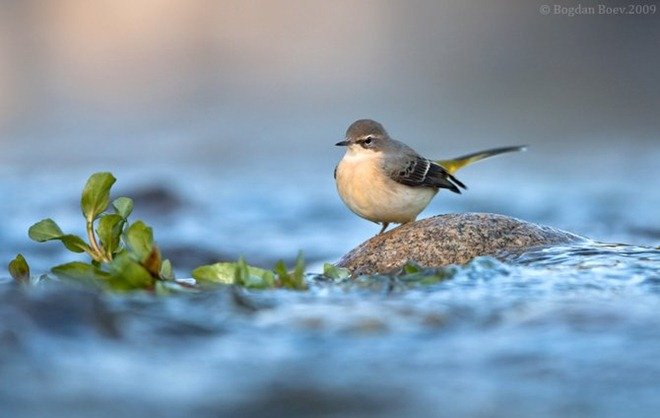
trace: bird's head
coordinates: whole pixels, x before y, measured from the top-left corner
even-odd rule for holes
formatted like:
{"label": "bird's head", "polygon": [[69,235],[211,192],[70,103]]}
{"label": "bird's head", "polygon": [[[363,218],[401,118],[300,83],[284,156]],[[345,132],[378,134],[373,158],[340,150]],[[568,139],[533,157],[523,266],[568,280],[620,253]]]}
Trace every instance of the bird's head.
{"label": "bird's head", "polygon": [[390,139],[388,134],[380,123],[369,119],[362,119],[354,122],[350,125],[346,132],[345,139],[334,145],[339,146],[348,146],[348,153],[373,153],[382,151],[386,146]]}

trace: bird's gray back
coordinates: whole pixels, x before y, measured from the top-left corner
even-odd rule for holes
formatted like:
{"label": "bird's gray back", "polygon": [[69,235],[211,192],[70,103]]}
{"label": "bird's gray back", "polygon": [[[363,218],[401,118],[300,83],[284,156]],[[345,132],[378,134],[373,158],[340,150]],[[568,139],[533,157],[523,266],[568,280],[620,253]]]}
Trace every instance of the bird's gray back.
{"label": "bird's gray back", "polygon": [[393,180],[402,184],[413,187],[422,187],[445,188],[457,193],[461,193],[458,187],[466,188],[463,184],[450,174],[442,167],[427,159],[421,156],[413,149],[400,141],[394,140],[389,140],[383,152],[382,166],[387,175]]}
{"label": "bird's gray back", "polygon": [[384,169],[389,173],[399,171],[408,166],[411,162],[422,158],[416,151],[404,143],[394,139],[389,139],[384,145],[382,151],[382,161],[381,163]]}

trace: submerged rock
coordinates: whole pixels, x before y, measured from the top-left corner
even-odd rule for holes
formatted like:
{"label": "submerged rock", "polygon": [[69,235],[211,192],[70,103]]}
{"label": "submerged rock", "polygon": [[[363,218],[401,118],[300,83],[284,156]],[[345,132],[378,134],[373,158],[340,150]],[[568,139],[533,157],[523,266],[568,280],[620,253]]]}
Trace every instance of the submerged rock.
{"label": "submerged rock", "polygon": [[402,225],[385,233],[373,237],[352,250],[341,258],[336,265],[349,269],[354,275],[392,272],[402,267],[407,261],[412,260],[426,267],[439,267],[451,264],[463,264],[478,256],[502,256],[521,253],[532,248],[585,241],[584,237],[550,227],[538,225],[502,215],[483,213],[464,213],[441,215]]}

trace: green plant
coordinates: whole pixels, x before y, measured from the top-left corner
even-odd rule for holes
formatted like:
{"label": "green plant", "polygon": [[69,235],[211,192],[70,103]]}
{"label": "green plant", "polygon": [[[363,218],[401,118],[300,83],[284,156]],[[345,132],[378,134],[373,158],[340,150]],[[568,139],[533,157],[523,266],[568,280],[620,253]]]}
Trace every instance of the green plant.
{"label": "green plant", "polygon": [[261,269],[257,267],[249,266],[242,257],[236,262],[223,262],[210,265],[201,266],[192,271],[192,275],[195,280],[201,283],[214,284],[225,284],[236,285],[249,288],[258,289],[273,288],[273,287],[303,290],[307,289],[304,272],[305,266],[303,255],[301,251],[298,255],[293,271],[289,272],[283,260],[278,261],[272,270]]}
{"label": "green plant", "polygon": [[351,275],[349,270],[346,268],[338,267],[330,263],[325,263],[323,267],[323,276],[335,280],[344,280],[350,278]]}
{"label": "green plant", "polygon": [[23,255],[19,254],[8,264],[8,269],[11,276],[15,281],[21,284],[30,284],[30,270],[28,265]]}
{"label": "green plant", "polygon": [[[30,238],[38,242],[59,241],[69,250],[76,253],[85,253],[91,258],[89,262],[75,261],[52,267],[51,272],[59,278],[117,291],[143,290],[165,292],[171,289],[179,290],[192,286],[175,282],[171,262],[163,258],[154,241],[152,228],[140,220],[130,223],[128,219],[133,209],[133,201],[126,197],[120,197],[110,202],[110,191],[116,180],[110,172],[99,172],[91,175],[83,190],[80,204],[85,223],[86,240],[77,235],[64,233],[54,220],[49,218],[41,220],[30,227],[28,233]],[[192,274],[198,283],[229,284],[255,289],[279,287],[299,290],[307,288],[304,275],[305,266],[303,256],[300,252],[293,271],[289,272],[284,262],[280,260],[271,271],[249,266],[242,257],[235,263],[217,263],[196,268]],[[37,283],[30,276],[30,269],[24,257],[20,253],[9,264],[8,269],[13,279],[22,284]]]}
{"label": "green plant", "polygon": [[[91,175],[83,190],[81,198],[81,208],[85,221],[86,241],[77,235],[64,233],[54,220],[47,218],[29,227],[28,236],[36,242],[59,241],[69,250],[78,253],[86,253],[91,258],[91,262],[76,261],[56,266],[51,269],[52,273],[65,280],[74,280],[121,291],[141,289],[154,290],[159,282],[174,280],[171,264],[168,260],[163,260],[160,251],[154,242],[152,229],[140,220],[130,224],[128,218],[133,208],[133,201],[126,197],[120,197],[111,202],[112,209],[108,211],[110,204],[110,190],[116,179],[109,172],[102,172]],[[20,272],[22,264],[18,257],[13,262],[15,271]],[[29,267],[26,272],[29,278]]]}
{"label": "green plant", "polygon": [[399,282],[408,284],[409,285],[429,285],[441,282],[452,278],[460,271],[460,267],[456,265],[451,265],[439,268],[425,268],[421,266],[413,260],[408,260],[396,277]]}

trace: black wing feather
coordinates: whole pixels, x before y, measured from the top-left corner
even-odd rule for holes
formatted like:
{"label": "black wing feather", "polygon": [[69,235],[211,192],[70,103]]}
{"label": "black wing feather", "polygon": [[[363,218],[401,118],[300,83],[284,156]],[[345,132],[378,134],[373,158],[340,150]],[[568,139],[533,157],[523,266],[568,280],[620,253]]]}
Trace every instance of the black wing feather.
{"label": "black wing feather", "polygon": [[441,166],[421,157],[410,158],[408,163],[398,171],[390,173],[393,180],[405,185],[413,187],[431,187],[448,189],[456,193],[461,193],[459,187],[463,189],[468,189],[465,185],[448,172]]}

